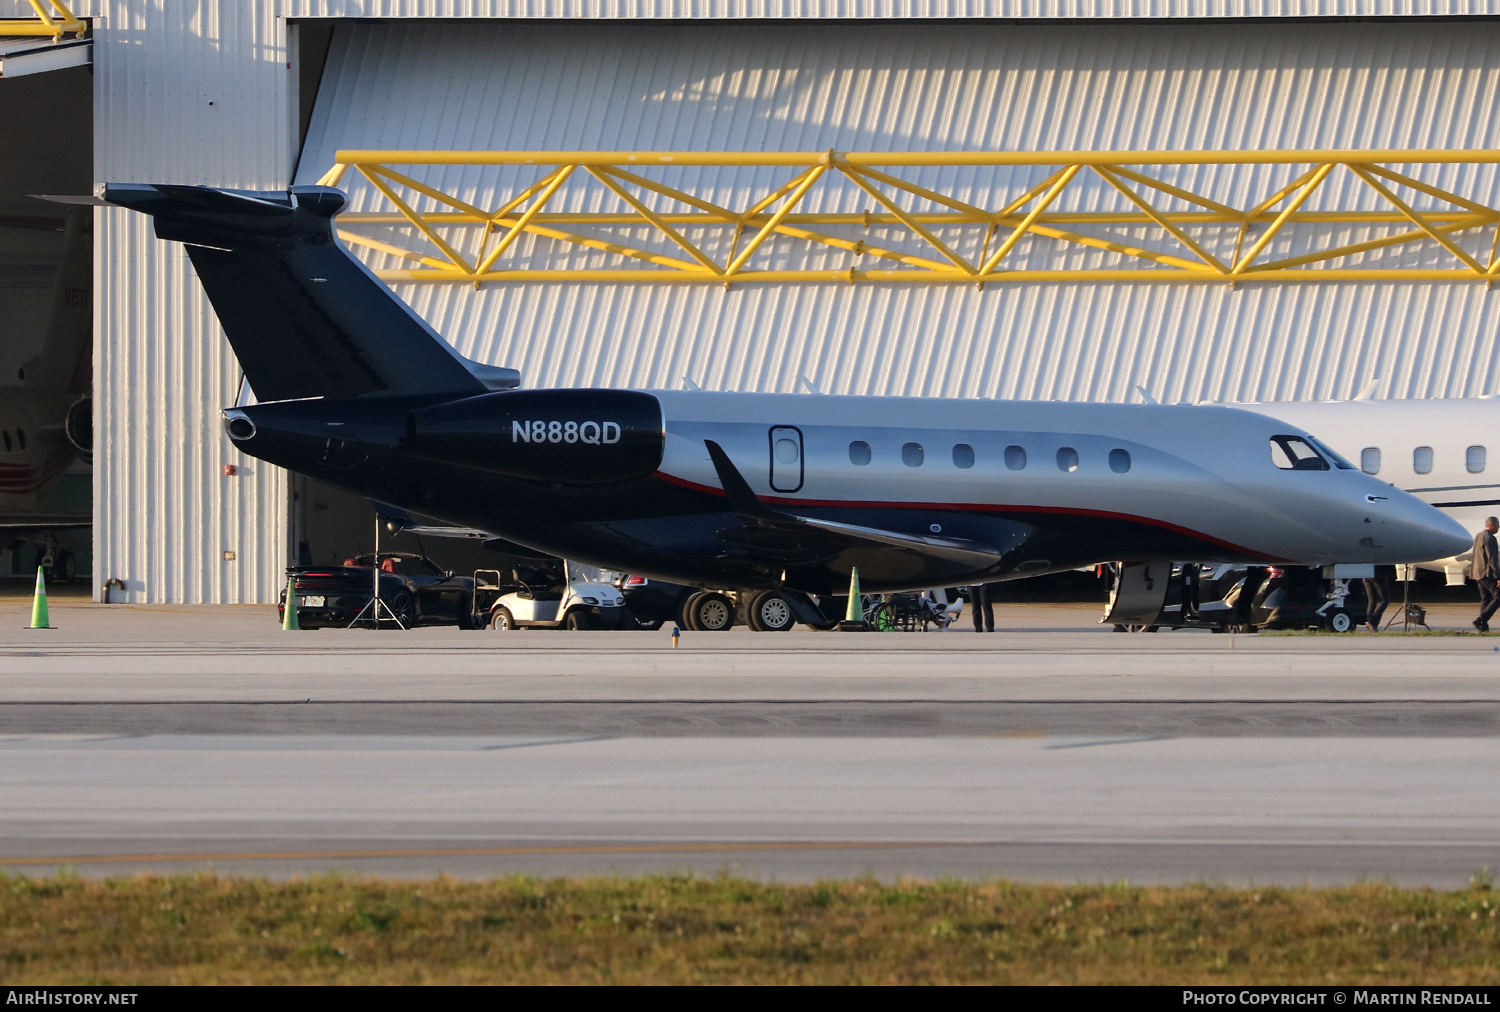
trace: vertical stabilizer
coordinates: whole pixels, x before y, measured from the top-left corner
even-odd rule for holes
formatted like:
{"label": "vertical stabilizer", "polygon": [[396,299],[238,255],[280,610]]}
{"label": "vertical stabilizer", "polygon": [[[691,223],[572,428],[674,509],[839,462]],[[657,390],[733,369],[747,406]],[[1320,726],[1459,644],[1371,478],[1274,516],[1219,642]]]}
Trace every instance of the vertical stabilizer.
{"label": "vertical stabilizer", "polygon": [[337,398],[376,394],[483,393],[487,388],[444,341],[337,241],[332,217],[345,206],[345,194],[331,187],[299,186],[287,191],[246,191],[159,184],[109,184],[103,194],[105,201],[152,215],[157,237],[183,243],[258,401],[319,397]]}

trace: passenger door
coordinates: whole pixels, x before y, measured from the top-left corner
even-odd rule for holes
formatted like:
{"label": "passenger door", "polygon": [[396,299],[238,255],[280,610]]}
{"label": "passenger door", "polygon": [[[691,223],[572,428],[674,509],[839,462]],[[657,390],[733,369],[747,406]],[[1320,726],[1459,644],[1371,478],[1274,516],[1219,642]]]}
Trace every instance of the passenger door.
{"label": "passenger door", "polygon": [[803,437],[799,428],[788,426],[777,426],[769,429],[770,459],[770,486],[774,491],[787,493],[799,491],[804,483],[804,464]]}

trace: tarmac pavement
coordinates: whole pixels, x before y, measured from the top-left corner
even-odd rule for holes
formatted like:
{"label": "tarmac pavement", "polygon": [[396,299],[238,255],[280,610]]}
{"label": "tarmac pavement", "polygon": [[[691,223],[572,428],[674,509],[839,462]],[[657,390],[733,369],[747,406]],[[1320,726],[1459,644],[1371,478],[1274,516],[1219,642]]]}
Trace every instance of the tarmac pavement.
{"label": "tarmac pavement", "polygon": [[[1481,866],[1500,867],[1500,636],[1225,636],[1196,632],[1120,635],[1099,628],[1097,607],[1006,606],[993,636],[958,628],[924,634],[686,634],[674,650],[668,633],[279,631],[270,608],[53,605],[54,631],[27,631],[22,601],[0,605],[0,871],[39,873],[70,864],[86,875],[207,868],[279,876],[341,870],[402,876],[722,869],[783,880],[859,874],[1075,880],[1347,882],[1359,877],[1455,887]],[[1431,624],[1461,630],[1465,609],[1432,609]]]}

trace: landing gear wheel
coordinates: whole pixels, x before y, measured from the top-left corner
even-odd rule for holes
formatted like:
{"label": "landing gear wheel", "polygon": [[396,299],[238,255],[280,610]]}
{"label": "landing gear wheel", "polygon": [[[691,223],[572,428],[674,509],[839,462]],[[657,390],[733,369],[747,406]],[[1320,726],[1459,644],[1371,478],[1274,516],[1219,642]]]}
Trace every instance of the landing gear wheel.
{"label": "landing gear wheel", "polygon": [[697,603],[697,599],[703,596],[703,591],[693,591],[676,604],[676,622],[684,633],[696,633],[697,627],[693,623],[693,608]]}
{"label": "landing gear wheel", "polygon": [[70,583],[76,578],[76,560],[71,552],[64,550],[58,550],[52,565],[50,578],[53,583]]}
{"label": "landing gear wheel", "polygon": [[726,595],[714,592],[703,592],[689,599],[684,608],[684,616],[691,625],[694,630],[703,632],[726,631],[733,627],[735,616],[735,605]]}
{"label": "landing gear wheel", "polygon": [[567,613],[564,620],[564,628],[570,631],[583,631],[593,629],[594,626],[588,613],[580,610],[572,610]]}
{"label": "landing gear wheel", "polygon": [[758,594],[752,598],[748,611],[748,619],[751,629],[757,631],[779,632],[791,630],[796,625],[796,618],[790,602],[780,592],[769,591]]}
{"label": "landing gear wheel", "polygon": [[1337,633],[1344,633],[1353,630],[1353,621],[1349,613],[1341,609],[1334,609],[1325,616],[1325,623],[1328,630]]}
{"label": "landing gear wheel", "polygon": [[514,618],[507,608],[500,606],[493,610],[490,617],[489,628],[496,631],[512,631],[517,628]]}

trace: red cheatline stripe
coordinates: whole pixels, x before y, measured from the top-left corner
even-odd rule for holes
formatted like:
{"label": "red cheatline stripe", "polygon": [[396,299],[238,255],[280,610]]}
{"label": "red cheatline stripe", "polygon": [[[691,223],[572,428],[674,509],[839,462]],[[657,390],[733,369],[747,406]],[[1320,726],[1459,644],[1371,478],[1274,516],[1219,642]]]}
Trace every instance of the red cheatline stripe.
{"label": "red cheatline stripe", "polygon": [[[820,500],[769,496],[757,496],[760,500],[768,503],[801,507],[915,509],[925,509],[1001,513],[1038,513],[1090,517],[1126,521],[1164,529],[1250,556],[1275,561],[1279,560],[1209,535],[1166,521],[1129,514],[1081,508],[1008,504],[832,500]],[[682,487],[717,496],[724,496],[722,489],[704,485],[658,470],[654,477]]]}

